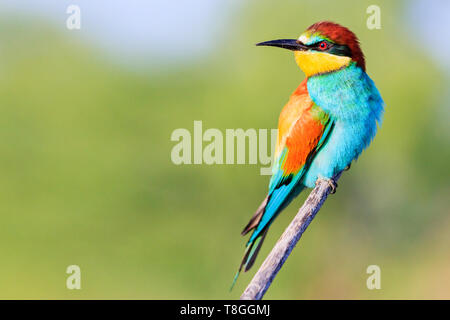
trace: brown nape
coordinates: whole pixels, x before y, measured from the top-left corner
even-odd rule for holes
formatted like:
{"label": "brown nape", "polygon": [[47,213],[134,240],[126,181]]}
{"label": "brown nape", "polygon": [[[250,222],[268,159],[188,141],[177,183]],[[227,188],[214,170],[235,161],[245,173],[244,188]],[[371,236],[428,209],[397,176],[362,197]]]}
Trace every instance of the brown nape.
{"label": "brown nape", "polygon": [[307,30],[313,33],[318,32],[329,39],[338,44],[348,46],[352,54],[352,60],[356,61],[358,66],[362,68],[365,72],[365,60],[364,55],[360,47],[359,41],[355,34],[347,28],[343,26],[333,22],[327,21],[322,21],[314,24],[310,26]]}

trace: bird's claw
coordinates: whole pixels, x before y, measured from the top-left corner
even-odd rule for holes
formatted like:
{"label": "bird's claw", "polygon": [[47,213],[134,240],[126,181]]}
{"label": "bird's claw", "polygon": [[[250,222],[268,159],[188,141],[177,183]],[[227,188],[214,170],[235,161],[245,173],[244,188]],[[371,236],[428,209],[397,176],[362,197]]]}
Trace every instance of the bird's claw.
{"label": "bird's claw", "polygon": [[337,190],[338,185],[334,179],[328,179],[320,178],[320,179],[316,181],[318,182],[316,184],[321,180],[325,181],[330,187],[331,188],[330,193],[331,194],[335,194],[336,192],[336,188]]}
{"label": "bird's claw", "polygon": [[351,164],[349,164],[344,170],[344,171],[348,171],[351,167]]}
{"label": "bird's claw", "polygon": [[329,185],[331,188],[330,194],[335,194],[337,189],[338,185],[333,179],[328,179],[327,181]]}

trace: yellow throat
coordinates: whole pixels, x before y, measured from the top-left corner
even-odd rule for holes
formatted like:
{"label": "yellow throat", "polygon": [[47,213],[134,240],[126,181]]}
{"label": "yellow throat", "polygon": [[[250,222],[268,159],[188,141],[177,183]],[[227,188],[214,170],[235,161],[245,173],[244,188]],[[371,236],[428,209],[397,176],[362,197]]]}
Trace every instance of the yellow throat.
{"label": "yellow throat", "polygon": [[321,73],[325,73],[334,71],[342,68],[348,66],[351,61],[351,57],[338,56],[323,52],[307,51],[295,51],[294,53],[296,62],[300,69],[305,73],[307,77],[315,75]]}

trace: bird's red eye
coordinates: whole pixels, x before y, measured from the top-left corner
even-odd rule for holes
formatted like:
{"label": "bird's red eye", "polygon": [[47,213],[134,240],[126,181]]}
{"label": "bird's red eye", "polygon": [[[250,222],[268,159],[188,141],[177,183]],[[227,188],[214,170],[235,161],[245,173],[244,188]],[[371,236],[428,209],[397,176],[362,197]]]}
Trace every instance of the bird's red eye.
{"label": "bird's red eye", "polygon": [[323,41],[319,44],[319,48],[322,50],[326,50],[328,48],[328,44],[324,41]]}

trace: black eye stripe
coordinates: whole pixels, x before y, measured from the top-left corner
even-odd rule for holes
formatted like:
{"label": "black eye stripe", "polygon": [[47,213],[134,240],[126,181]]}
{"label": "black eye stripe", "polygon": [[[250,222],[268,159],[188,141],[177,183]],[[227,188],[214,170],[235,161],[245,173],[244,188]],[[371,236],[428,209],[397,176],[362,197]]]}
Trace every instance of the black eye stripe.
{"label": "black eye stripe", "polygon": [[314,49],[318,48],[316,49],[324,50],[321,47],[322,44],[325,44],[326,48],[326,50],[328,50],[332,48],[335,44],[327,41],[321,41],[313,45],[313,49]]}
{"label": "black eye stripe", "polygon": [[329,49],[330,48],[334,45],[334,43],[324,40],[317,42],[308,46],[312,49],[316,48],[320,48],[320,45],[325,42]]}
{"label": "black eye stripe", "polygon": [[[321,41],[316,43],[309,46],[311,50],[317,50],[321,52],[327,52],[335,55],[352,57],[351,51],[349,47],[345,45],[341,45],[324,40]],[[328,45],[326,49],[322,49],[320,48],[320,44],[324,42]]]}
{"label": "black eye stripe", "polygon": [[345,45],[334,45],[332,49],[329,52],[336,55],[343,56],[352,57],[352,53],[349,47]]}

